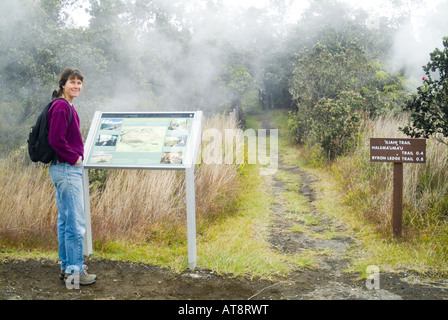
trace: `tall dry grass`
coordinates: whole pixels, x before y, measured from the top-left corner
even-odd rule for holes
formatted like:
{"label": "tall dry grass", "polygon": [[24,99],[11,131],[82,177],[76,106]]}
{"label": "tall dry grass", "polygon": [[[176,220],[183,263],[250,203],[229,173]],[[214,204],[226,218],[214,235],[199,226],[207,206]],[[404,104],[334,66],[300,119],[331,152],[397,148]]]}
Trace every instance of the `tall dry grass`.
{"label": "tall dry grass", "polygon": [[57,211],[54,188],[48,173],[48,169],[43,166],[28,166],[21,164],[21,160],[15,157],[0,161],[0,239],[3,244],[7,243],[18,246],[29,247],[41,246],[46,248],[52,247],[57,243],[56,238],[56,225]]}
{"label": "tall dry grass", "polygon": [[[92,188],[90,196],[93,241],[121,240],[137,242],[148,241],[155,238],[170,241],[186,235],[186,218],[185,173],[181,171],[154,170],[108,170],[103,188]],[[47,167],[39,165],[21,165],[22,161],[16,161],[12,159],[5,159],[0,161],[0,235],[1,243],[17,246],[46,248],[57,246],[56,237],[56,227],[57,210],[52,182],[49,176]],[[196,198],[196,212],[199,225],[204,224],[218,216],[227,214],[225,209],[230,207],[238,192],[237,187],[240,174],[240,166],[233,164],[200,164],[195,170]],[[238,122],[232,116],[216,116],[204,120],[203,130],[214,128],[221,131],[238,128]]]}
{"label": "tall dry grass", "polygon": [[[403,115],[402,117],[386,116],[373,121],[369,121],[364,124],[359,135],[360,139],[358,147],[354,154],[338,160],[334,167],[345,187],[347,199],[364,213],[367,218],[376,223],[378,229],[388,234],[390,233],[393,185],[393,165],[389,163],[371,163],[369,155],[371,137],[408,138],[397,129],[407,123],[407,118]],[[404,164],[403,181],[404,222],[405,230],[411,233],[423,228],[430,228],[445,223],[448,218],[448,146],[432,138],[427,140],[426,164]]]}

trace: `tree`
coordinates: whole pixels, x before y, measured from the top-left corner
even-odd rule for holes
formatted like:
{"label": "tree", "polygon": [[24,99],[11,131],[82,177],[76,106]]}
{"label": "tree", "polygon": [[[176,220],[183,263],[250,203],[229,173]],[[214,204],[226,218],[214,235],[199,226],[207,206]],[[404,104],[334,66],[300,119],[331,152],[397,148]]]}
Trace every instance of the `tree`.
{"label": "tree", "polygon": [[311,128],[309,135],[309,140],[320,145],[328,158],[330,160],[351,150],[355,145],[355,136],[359,129],[360,111],[363,107],[363,99],[360,94],[350,90],[351,91],[342,91],[337,100],[327,99],[321,99],[315,106],[312,111]]}
{"label": "tree", "polygon": [[[403,81],[400,75],[386,72],[381,61],[376,58],[378,54],[372,50],[363,38],[352,29],[357,25],[350,21],[339,25],[322,28],[319,40],[311,49],[305,48],[297,54],[295,67],[289,80],[289,90],[296,107],[296,112],[291,112],[288,125],[293,141],[299,144],[319,145],[327,158],[332,159],[351,150],[355,143],[354,137],[358,129],[361,117],[367,116],[374,117],[397,109],[403,96]],[[358,26],[359,30],[367,31],[362,26]]]}
{"label": "tree", "polygon": [[360,82],[370,72],[366,54],[354,40],[345,47],[338,44],[331,47],[320,43],[316,44],[310,51],[306,49],[299,53],[295,70],[293,72],[293,77],[290,82],[290,91],[294,100],[307,104],[309,108],[322,98],[336,99],[340,92],[349,88],[353,89],[360,88]]}
{"label": "tree", "polygon": [[448,137],[448,37],[443,37],[444,50],[436,48],[430,55],[430,61],[423,69],[426,75],[423,79],[423,85],[417,88],[417,93],[411,96],[404,106],[404,110],[410,112],[410,123],[406,126],[399,129],[412,138],[422,137],[427,138],[434,136],[440,141],[448,145],[448,143],[441,137]]}
{"label": "tree", "polygon": [[[364,51],[359,46],[355,41],[351,41],[346,47],[336,43],[329,46],[319,43],[314,46],[311,50],[305,49],[298,54],[297,63],[289,84],[290,93],[297,104],[297,111],[290,116],[289,127],[294,141],[299,144],[314,143],[320,144],[331,158],[337,155],[342,151],[339,147],[333,148],[327,138],[334,141],[338,140],[337,144],[344,139],[335,137],[340,135],[333,130],[335,123],[327,120],[340,115],[342,123],[356,119],[346,116],[348,112],[355,112],[360,110],[354,110],[349,105],[347,109],[341,109],[340,99],[343,104],[347,102],[342,93],[348,91],[359,91],[371,69]],[[333,115],[321,116],[320,112],[335,113]],[[321,135],[316,131],[329,132]],[[329,127],[324,129],[325,125]],[[343,136],[352,136],[348,134]]]}
{"label": "tree", "polygon": [[60,1],[52,0],[44,0],[37,2],[26,0],[18,1],[1,1],[0,6],[0,58],[0,152],[6,151],[15,147],[24,141],[28,130],[29,120],[33,118],[51,100],[51,93],[57,80],[56,75],[59,70],[57,66],[57,42],[62,36],[52,31],[58,29],[59,23],[57,12],[60,8]]}

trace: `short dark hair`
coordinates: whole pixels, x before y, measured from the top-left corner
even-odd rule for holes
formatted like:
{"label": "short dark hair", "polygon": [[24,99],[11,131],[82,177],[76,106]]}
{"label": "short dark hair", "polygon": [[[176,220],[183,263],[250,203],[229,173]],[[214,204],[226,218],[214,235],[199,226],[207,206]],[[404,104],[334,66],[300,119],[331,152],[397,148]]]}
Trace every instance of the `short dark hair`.
{"label": "short dark hair", "polygon": [[55,99],[61,97],[63,93],[63,87],[69,79],[78,79],[82,81],[84,80],[84,77],[80,70],[73,68],[66,68],[61,74],[59,80],[59,85],[58,89],[53,92],[53,99]]}

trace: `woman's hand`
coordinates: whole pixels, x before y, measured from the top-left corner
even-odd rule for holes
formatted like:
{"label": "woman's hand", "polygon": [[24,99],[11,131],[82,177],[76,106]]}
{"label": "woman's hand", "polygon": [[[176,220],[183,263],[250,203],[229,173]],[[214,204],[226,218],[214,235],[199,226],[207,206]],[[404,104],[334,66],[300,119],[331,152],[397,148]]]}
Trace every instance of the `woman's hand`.
{"label": "woman's hand", "polygon": [[80,156],[75,164],[75,166],[81,166],[82,164],[82,157]]}

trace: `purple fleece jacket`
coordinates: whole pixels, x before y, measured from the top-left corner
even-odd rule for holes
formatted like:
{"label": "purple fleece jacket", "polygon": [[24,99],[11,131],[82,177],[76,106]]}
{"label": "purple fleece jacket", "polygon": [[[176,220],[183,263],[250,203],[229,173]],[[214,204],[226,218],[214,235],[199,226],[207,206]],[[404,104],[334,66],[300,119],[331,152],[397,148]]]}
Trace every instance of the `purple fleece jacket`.
{"label": "purple fleece jacket", "polygon": [[[71,165],[75,165],[80,155],[83,158],[84,147],[82,137],[80,130],[80,119],[74,107],[64,100],[55,100],[47,113],[47,119],[49,126],[49,140],[51,147],[55,150],[59,157],[59,161],[62,163],[68,163]],[[72,119],[69,127],[68,125],[70,118],[70,107],[72,110]]]}

